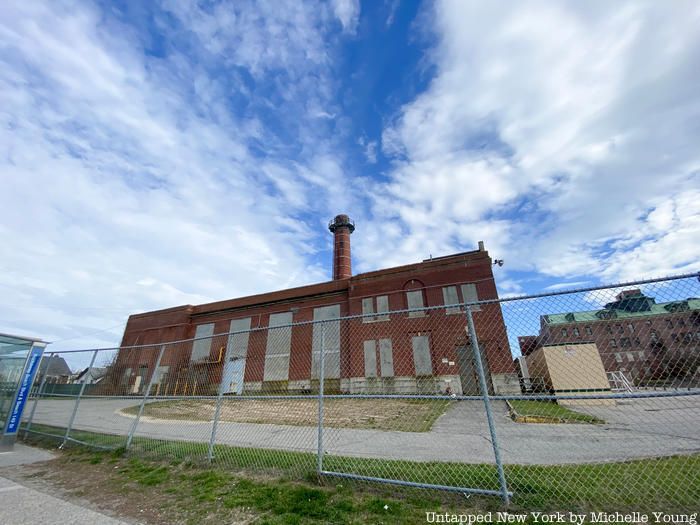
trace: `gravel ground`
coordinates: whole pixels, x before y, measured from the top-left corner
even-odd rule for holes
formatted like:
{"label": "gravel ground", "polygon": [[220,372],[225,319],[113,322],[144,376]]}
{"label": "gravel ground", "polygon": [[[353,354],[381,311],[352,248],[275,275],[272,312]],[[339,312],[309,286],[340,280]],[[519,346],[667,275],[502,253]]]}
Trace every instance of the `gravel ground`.
{"label": "gravel ground", "polygon": [[[425,400],[395,399],[327,399],[324,405],[324,424],[330,428],[358,428],[384,430],[397,430],[405,432],[424,432],[430,430],[436,419],[444,413],[450,402],[446,400],[431,401]],[[221,405],[220,420],[225,422],[272,424],[303,426],[314,426],[318,417],[318,402],[314,400],[297,399],[245,400],[226,398]],[[156,419],[186,421],[212,421],[215,413],[215,400],[187,400],[157,402],[146,405],[143,415]],[[134,406],[124,411],[128,415],[138,414],[138,408]]]}

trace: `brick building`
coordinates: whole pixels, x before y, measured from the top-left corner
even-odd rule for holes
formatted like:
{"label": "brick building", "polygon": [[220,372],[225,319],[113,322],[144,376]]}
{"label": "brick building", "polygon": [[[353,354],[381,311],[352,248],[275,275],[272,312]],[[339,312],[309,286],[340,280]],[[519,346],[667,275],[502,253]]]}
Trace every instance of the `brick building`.
{"label": "brick building", "polygon": [[[430,307],[497,298],[490,256],[480,242],[478,250],[425,260],[419,263],[352,275],[350,237],[356,227],[346,215],[337,215],[328,226],[334,236],[333,281],[200,305],[187,305],[129,316],[110,384],[118,383],[133,392],[141,391],[152,374],[157,352],[152,349],[124,348],[135,345],[146,345],[197,338],[167,348],[153,381],[170,393],[174,385],[198,383],[197,393],[212,392],[222,379],[228,393],[314,390],[319,373],[320,344],[324,343],[326,388],[342,392],[474,392],[477,385],[463,307],[429,309]],[[515,372],[500,308],[498,303],[479,306],[473,317],[493,391],[504,391]]]}
{"label": "brick building", "polygon": [[607,372],[622,372],[629,381],[640,385],[647,381],[684,379],[692,383],[697,375],[700,362],[700,298],[660,303],[653,298],[645,295],[638,289],[623,290],[613,302],[606,304],[604,309],[544,315],[540,317],[540,333],[536,336],[519,336],[519,344],[522,355],[527,356],[539,347],[550,345],[595,342]]}

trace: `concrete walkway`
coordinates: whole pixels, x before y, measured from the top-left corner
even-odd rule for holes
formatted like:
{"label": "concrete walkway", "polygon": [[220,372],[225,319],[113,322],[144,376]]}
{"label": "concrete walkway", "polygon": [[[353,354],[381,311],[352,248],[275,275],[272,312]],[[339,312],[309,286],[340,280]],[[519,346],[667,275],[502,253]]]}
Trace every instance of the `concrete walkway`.
{"label": "concrete walkway", "polygon": [[54,457],[50,452],[17,444],[13,451],[0,453],[0,523],[18,525],[39,525],[62,524],[89,525],[126,525],[130,523],[115,519],[95,511],[20,484],[2,476],[3,468],[49,460]]}
{"label": "concrete walkway", "polygon": [[[603,425],[577,424],[531,424],[515,423],[509,418],[506,405],[502,402],[493,403],[502,456],[507,464],[562,464],[618,461],[638,458],[696,453],[700,453],[700,396],[688,397],[626,400],[613,406],[576,408],[599,416],[607,422]],[[493,463],[493,450],[481,401],[456,402],[435,424],[430,432],[423,433],[335,428],[327,428],[324,433],[324,449],[330,454],[419,461],[449,461],[469,463]],[[315,452],[317,447],[317,427],[224,422],[219,424],[216,443],[237,446]],[[120,414],[120,409],[137,404],[135,399],[93,399],[82,399],[74,428],[126,436],[134,418]],[[211,422],[156,420],[141,418],[136,435],[157,439],[209,442],[212,426]],[[73,407],[73,401],[48,399],[39,402],[35,417],[36,422],[65,427]]]}
{"label": "concrete walkway", "polygon": [[54,459],[55,455],[48,451],[41,449],[27,446],[20,443],[15,443],[13,451],[4,452],[0,452],[0,468],[18,465],[29,464]]}

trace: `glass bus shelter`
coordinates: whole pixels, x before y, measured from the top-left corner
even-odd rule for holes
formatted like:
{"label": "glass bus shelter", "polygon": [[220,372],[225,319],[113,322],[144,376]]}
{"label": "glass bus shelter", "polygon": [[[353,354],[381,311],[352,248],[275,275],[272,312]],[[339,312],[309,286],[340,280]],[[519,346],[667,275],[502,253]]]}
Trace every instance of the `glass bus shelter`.
{"label": "glass bus shelter", "polygon": [[12,450],[19,428],[23,411],[47,343],[37,338],[26,337],[0,333],[0,427],[2,431],[0,438],[0,452]]}

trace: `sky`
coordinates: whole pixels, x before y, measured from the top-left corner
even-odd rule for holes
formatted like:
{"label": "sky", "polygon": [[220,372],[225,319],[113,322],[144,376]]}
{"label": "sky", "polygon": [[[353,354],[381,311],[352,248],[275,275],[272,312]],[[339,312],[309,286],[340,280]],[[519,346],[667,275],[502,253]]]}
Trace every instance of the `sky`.
{"label": "sky", "polygon": [[187,0],[140,2],[8,0],[0,5],[0,332],[36,335],[60,349],[117,345],[129,314],[184,304],[196,304],[331,280],[332,240],[326,224],[338,212],[354,218],[353,272],[363,272],[474,249],[482,239],[491,255],[505,262],[493,270],[502,297],[700,271],[700,3],[693,1],[437,1],[433,2],[336,0],[325,2],[291,0],[222,2]]}

